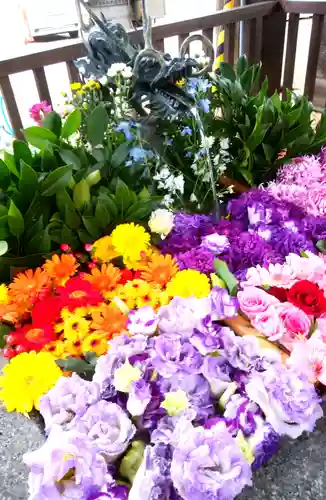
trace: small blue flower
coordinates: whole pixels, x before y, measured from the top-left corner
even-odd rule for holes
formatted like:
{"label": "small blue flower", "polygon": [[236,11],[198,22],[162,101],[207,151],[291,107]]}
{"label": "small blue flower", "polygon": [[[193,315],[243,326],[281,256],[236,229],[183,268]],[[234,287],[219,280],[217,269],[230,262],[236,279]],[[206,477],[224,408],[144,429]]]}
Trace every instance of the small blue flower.
{"label": "small blue flower", "polygon": [[211,101],[208,99],[207,98],[199,100],[198,104],[201,109],[206,113],[208,113],[210,108]]}
{"label": "small blue flower", "polygon": [[166,143],[169,147],[170,146],[173,144],[173,140],[169,138],[166,139]]}
{"label": "small blue flower", "polygon": [[125,138],[127,141],[131,141],[132,140],[134,136],[130,129],[133,125],[133,122],[121,121],[115,128],[116,131],[121,132],[124,134]]}
{"label": "small blue flower", "polygon": [[181,132],[181,136],[192,135],[192,131],[190,127],[187,126],[183,128]]}
{"label": "small blue flower", "polygon": [[199,91],[201,92],[205,92],[210,88],[212,84],[206,79],[198,78],[190,78],[188,81],[188,91],[191,95],[195,95],[195,93]]}
{"label": "small blue flower", "polygon": [[[133,147],[129,152],[129,157],[130,157],[132,161],[137,162],[141,162],[149,158],[152,158],[154,155],[152,151],[143,149],[144,148],[137,147]],[[132,162],[130,161],[129,161],[125,163],[128,167]]]}
{"label": "small blue flower", "polygon": [[185,153],[185,157],[189,158],[192,157],[192,152],[189,151]]}

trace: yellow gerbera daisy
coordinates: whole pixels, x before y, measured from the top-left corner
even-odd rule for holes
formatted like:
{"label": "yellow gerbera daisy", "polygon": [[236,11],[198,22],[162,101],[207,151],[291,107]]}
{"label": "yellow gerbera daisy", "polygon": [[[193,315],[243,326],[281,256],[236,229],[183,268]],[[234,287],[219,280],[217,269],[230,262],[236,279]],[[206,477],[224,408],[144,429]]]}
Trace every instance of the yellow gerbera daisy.
{"label": "yellow gerbera daisy", "polygon": [[88,336],[83,340],[82,345],[82,351],[84,355],[88,352],[92,352],[96,353],[97,356],[100,356],[104,354],[108,351],[108,341],[105,335],[106,334],[93,333]]}
{"label": "yellow gerbera daisy", "polygon": [[23,413],[27,413],[31,412],[33,408],[39,409],[39,404],[40,398],[48,392],[56,383],[62,374],[53,357],[50,353],[42,352],[37,353],[33,351],[28,353],[23,353],[12,359],[3,369],[4,376],[0,377],[0,399],[8,412],[17,411]]}
{"label": "yellow gerbera daisy", "polygon": [[77,314],[71,313],[71,315],[63,320],[63,328],[64,338],[71,341],[82,340],[89,334],[90,321],[89,321]]}
{"label": "yellow gerbera daisy", "polygon": [[92,252],[92,256],[97,259],[104,263],[108,263],[115,258],[119,256],[119,255],[114,248],[112,242],[112,236],[105,236],[94,242]]}
{"label": "yellow gerbera daisy", "polygon": [[206,275],[203,274],[196,270],[187,269],[178,272],[172,279],[168,284],[166,290],[167,294],[171,297],[177,296],[185,298],[193,296],[199,298],[203,298],[208,296],[210,292],[210,285],[209,280]]}
{"label": "yellow gerbera daisy", "polygon": [[0,304],[8,304],[9,302],[8,289],[6,285],[5,284],[1,284],[0,287]]}
{"label": "yellow gerbera daisy", "polygon": [[54,358],[55,359],[62,359],[68,357],[65,353],[65,344],[63,341],[57,340],[46,344],[42,350],[42,352],[47,352],[51,354]]}
{"label": "yellow gerbera daisy", "polygon": [[132,223],[128,224],[122,224],[116,227],[116,229],[111,233],[113,249],[125,259],[135,262],[142,259],[142,254],[146,254],[150,241],[150,236],[142,226]]}

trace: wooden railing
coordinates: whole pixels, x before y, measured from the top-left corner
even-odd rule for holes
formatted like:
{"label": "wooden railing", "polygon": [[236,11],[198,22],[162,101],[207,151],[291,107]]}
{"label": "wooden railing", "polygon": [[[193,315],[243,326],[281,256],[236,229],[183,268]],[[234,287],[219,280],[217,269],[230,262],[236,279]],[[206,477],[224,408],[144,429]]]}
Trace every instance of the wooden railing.
{"label": "wooden railing", "polygon": [[[263,1],[249,0],[249,5],[218,12],[198,18],[189,19],[155,26],[153,30],[153,36],[154,44],[157,49],[164,50],[164,39],[174,36],[178,36],[180,46],[189,33],[200,30],[213,42],[214,27],[225,25],[225,59],[233,65],[236,55],[236,28],[239,21],[244,23],[245,52],[251,62],[262,61],[263,73],[267,74],[269,79],[270,92],[281,88],[282,67],[284,50],[286,49],[284,79],[283,86],[292,89],[299,22],[299,17],[301,13],[313,14],[312,31],[310,43],[308,64],[305,82],[305,92],[311,100],[314,93],[317,70],[319,50],[326,11],[326,2],[273,0],[267,0]],[[58,63],[66,63],[70,82],[76,81],[80,78],[72,61],[85,55],[85,48],[80,40],[65,46],[0,61],[0,87],[16,137],[21,137],[22,121],[10,79],[10,75],[30,70],[33,71],[40,100],[46,100],[51,103],[51,98],[44,67]],[[142,42],[142,30],[130,32],[131,40],[138,43]],[[287,44],[285,40],[287,17],[288,15],[288,31]]]}

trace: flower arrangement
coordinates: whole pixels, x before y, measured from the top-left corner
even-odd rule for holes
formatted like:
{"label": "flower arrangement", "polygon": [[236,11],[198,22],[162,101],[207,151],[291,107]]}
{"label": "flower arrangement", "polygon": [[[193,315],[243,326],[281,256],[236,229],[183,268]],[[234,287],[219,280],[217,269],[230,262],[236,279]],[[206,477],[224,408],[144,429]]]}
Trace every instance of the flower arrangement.
{"label": "flower arrangement", "polygon": [[325,322],[326,312],[326,298],[325,294],[326,272],[326,263],[322,257],[307,252],[302,256],[290,253],[283,264],[269,265],[266,269],[259,266],[248,269],[245,281],[241,283],[242,290],[237,293],[241,312],[249,319],[253,327],[270,341],[277,343],[280,347],[290,353],[287,363],[292,366],[299,367],[309,378],[312,382],[326,384],[326,363],[326,326]]}
{"label": "flower arrangement", "polygon": [[304,431],[312,431],[322,412],[315,389],[305,376],[283,365],[278,354],[270,350],[262,350],[255,337],[237,338],[229,328],[221,326],[217,321],[225,317],[225,309],[221,308],[221,298],[228,296],[226,290],[215,289],[205,298],[176,298],[157,311],[147,306],[130,313],[127,324],[127,333],[110,340],[108,353],[98,358],[91,381],[87,381],[75,374],[71,377],[61,377],[53,388],[40,399],[39,408],[45,423],[47,441],[40,449],[26,454],[23,459],[29,470],[29,498],[78,498],[82,500],[101,498],[140,500],[175,498],[181,500],[216,498],[234,499],[252,480],[252,469],[260,467],[276,452],[280,436],[285,435],[296,438]]}

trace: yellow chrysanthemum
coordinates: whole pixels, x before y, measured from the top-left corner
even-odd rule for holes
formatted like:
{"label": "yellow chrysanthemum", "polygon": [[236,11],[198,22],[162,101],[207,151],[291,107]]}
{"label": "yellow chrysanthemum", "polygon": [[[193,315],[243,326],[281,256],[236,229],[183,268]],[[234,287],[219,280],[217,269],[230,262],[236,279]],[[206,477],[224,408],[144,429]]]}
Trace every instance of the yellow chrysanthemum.
{"label": "yellow chrysanthemum", "polygon": [[128,282],[124,285],[124,288],[125,296],[129,298],[129,297],[135,299],[138,297],[143,296],[149,293],[151,289],[151,287],[148,282],[145,281],[140,279],[135,279]]}
{"label": "yellow chrysanthemum", "polygon": [[89,334],[90,321],[87,320],[78,314],[72,313],[67,317],[63,321],[63,328],[64,338],[71,341],[82,340]]}
{"label": "yellow chrysanthemum", "polygon": [[46,344],[42,350],[42,352],[47,352],[51,354],[54,358],[55,359],[63,359],[67,357],[67,355],[65,352],[65,343],[62,341],[57,340],[49,343],[50,344]]}
{"label": "yellow chrysanthemum", "polygon": [[0,304],[8,304],[9,302],[8,289],[6,285],[5,284],[1,284],[0,287]]}
{"label": "yellow chrysanthemum", "polygon": [[77,91],[81,89],[81,83],[77,82],[73,82],[75,83],[71,83],[70,87],[72,91]]}
{"label": "yellow chrysanthemum", "polygon": [[146,306],[150,306],[154,308],[154,309],[160,306],[160,294],[161,294],[160,290],[158,290],[154,288],[151,288],[145,295],[141,295],[137,297],[135,301],[136,303],[137,308],[140,308]]}
{"label": "yellow chrysanthemum", "polygon": [[27,413],[31,412],[33,408],[39,409],[39,404],[40,398],[48,392],[56,383],[62,374],[53,357],[50,353],[42,352],[37,353],[33,351],[28,353],[23,353],[12,359],[10,363],[3,368],[4,375],[0,378],[0,399],[8,412],[15,411],[23,413]]}
{"label": "yellow chrysanthemum", "polygon": [[65,349],[65,353],[70,357],[81,357],[82,353],[82,340],[78,339],[74,341],[68,340],[64,342]]}
{"label": "yellow chrysanthemum", "polygon": [[209,280],[206,275],[203,274],[196,270],[187,269],[178,272],[172,279],[168,284],[166,290],[167,294],[172,297],[177,296],[185,298],[192,297],[203,298],[208,296],[210,292],[210,287]]}
{"label": "yellow chrysanthemum", "polygon": [[94,352],[98,356],[100,356],[104,354],[108,351],[108,341],[105,335],[105,334],[100,335],[99,333],[93,333],[88,336],[83,340],[82,345],[82,350],[83,354],[85,354],[89,352]]}
{"label": "yellow chrysanthemum", "polygon": [[122,224],[116,227],[116,229],[111,233],[113,249],[125,259],[134,262],[136,262],[142,258],[142,254],[146,254],[150,241],[150,236],[142,226],[136,225],[133,223],[128,224]]}
{"label": "yellow chrysanthemum", "polygon": [[119,256],[119,255],[115,250],[112,243],[112,236],[105,236],[95,241],[93,245],[92,256],[97,259],[104,263],[108,263],[115,258]]}

